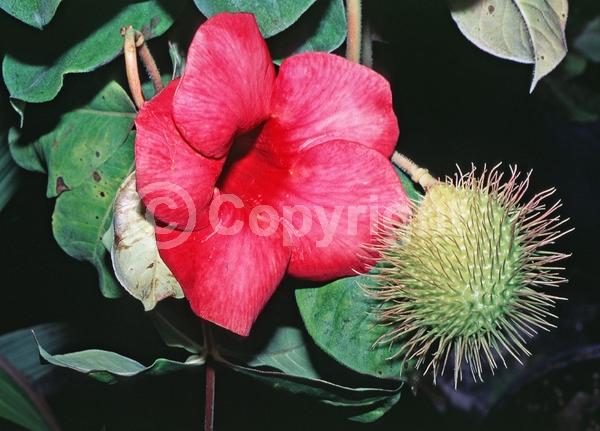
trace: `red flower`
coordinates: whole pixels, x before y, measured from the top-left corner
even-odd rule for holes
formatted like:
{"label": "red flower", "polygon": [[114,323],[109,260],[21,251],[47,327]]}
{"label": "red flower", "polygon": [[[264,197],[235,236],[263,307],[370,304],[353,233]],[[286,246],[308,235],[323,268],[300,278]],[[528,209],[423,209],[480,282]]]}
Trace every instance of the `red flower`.
{"label": "red flower", "polygon": [[161,257],[180,283],[193,309],[200,316],[241,335],[245,335],[285,274],[313,280],[326,280],[365,270],[370,262],[360,245],[374,242],[383,209],[408,209],[408,200],[388,159],[394,148],[399,133],[387,81],[371,70],[334,55],[319,53],[298,54],[283,61],[277,77],[266,45],[252,15],[239,13],[215,15],[199,28],[189,50],[185,74],[143,106],[136,120],[136,150],[137,186],[145,204],[159,222],[170,225],[172,229],[156,228]]}

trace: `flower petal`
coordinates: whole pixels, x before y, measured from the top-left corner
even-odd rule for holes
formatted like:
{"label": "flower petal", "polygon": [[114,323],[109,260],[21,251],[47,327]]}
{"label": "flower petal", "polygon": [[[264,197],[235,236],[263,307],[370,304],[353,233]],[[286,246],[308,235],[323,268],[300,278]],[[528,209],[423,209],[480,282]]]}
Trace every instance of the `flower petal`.
{"label": "flower petal", "polygon": [[389,84],[383,77],[370,69],[335,55],[323,53],[307,53],[293,56],[285,60],[281,65],[273,94],[271,105],[271,117],[265,126],[260,145],[267,145],[274,153],[283,154],[300,151],[330,140],[339,139],[356,142],[376,150],[387,157],[391,155],[398,139],[399,129],[392,105],[392,97]]}
{"label": "flower petal", "polygon": [[270,100],[275,77],[274,67],[266,45],[261,35],[253,15],[244,13],[223,13],[214,16],[200,26],[189,48],[186,67],[181,83],[175,96],[173,105],[175,122],[185,139],[196,149],[207,157],[219,158],[226,154],[235,135],[254,128],[267,118]]}
{"label": "flower petal", "polygon": [[[157,227],[157,239],[161,257],[178,280],[194,312],[201,317],[240,335],[248,335],[253,323],[270,298],[285,275],[289,258],[289,250],[284,249],[281,226],[272,232],[260,231],[258,235],[248,222],[248,212],[243,208],[237,211],[226,198],[215,206],[211,205],[216,221],[215,226],[191,232],[167,231]],[[231,230],[229,236],[221,227]],[[238,230],[237,223],[242,223]],[[214,202],[220,201],[217,196]]]}
{"label": "flower petal", "polygon": [[195,229],[196,217],[212,200],[215,183],[224,163],[224,159],[210,159],[203,156],[190,147],[179,133],[172,119],[172,101],[179,81],[172,81],[165,89],[143,105],[135,121],[136,127],[135,156],[137,189],[146,206],[156,218],[165,223],[171,223],[180,229]]}
{"label": "flower petal", "polygon": [[406,221],[410,212],[409,200],[403,189],[399,179],[388,159],[378,152],[359,144],[343,141],[334,141],[311,147],[308,151],[302,152],[290,169],[290,175],[286,183],[288,195],[282,210],[286,231],[285,240],[293,246],[288,273],[294,276],[316,280],[324,280],[348,275],[366,270],[374,261],[364,247],[377,241],[383,217],[397,217]]}

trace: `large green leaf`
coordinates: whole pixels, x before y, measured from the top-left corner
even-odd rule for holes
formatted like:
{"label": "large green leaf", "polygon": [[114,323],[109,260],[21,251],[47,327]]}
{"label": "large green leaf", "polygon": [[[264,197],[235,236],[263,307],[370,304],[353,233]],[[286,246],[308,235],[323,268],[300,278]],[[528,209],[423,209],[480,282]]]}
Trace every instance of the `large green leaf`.
{"label": "large green leaf", "polygon": [[48,180],[46,193],[47,197],[55,197],[65,191],[74,189],[97,178],[96,170],[111,159],[129,135],[133,126],[136,110],[125,90],[114,82],[110,82],[91,100],[84,105],[63,115],[55,128],[32,143],[12,142],[16,160],[22,163],[23,167],[36,169],[40,160],[48,174]]}
{"label": "large green leaf", "polygon": [[89,261],[97,268],[99,275],[99,283],[102,294],[109,298],[113,298],[122,296],[122,291],[114,277],[107,250],[102,242],[102,238],[112,222],[112,203],[117,190],[123,179],[133,167],[133,149],[134,133],[114,151],[111,158],[94,171],[91,178],[76,188],[63,192],[58,198],[56,203],[52,221],[53,233],[59,245],[71,256],[77,259]]}
{"label": "large green leaf", "polygon": [[299,19],[299,18],[316,0],[248,0],[241,2],[238,0],[194,0],[197,7],[205,16],[209,17],[221,12],[252,12],[256,17],[257,21],[262,33],[265,38],[272,36],[286,29]]}
{"label": "large green leaf", "polygon": [[62,116],[53,130],[31,143],[23,139],[11,140],[11,150],[15,159],[24,167],[36,170],[45,169],[48,173],[47,195],[51,197],[58,196],[53,217],[53,229],[56,240],[66,252],[74,258],[91,262],[98,269],[102,293],[108,297],[121,296],[121,290],[114,278],[106,250],[100,240],[112,222],[112,203],[117,190],[133,164],[133,135],[132,130],[135,108],[124,90],[114,81],[104,87],[90,102]]}
{"label": "large green leaf", "polygon": [[321,287],[296,290],[296,299],[307,329],[314,340],[323,350],[348,367],[362,373],[384,378],[401,379],[403,365],[401,360],[390,360],[391,353],[386,346],[376,344],[377,340],[385,333],[386,329],[378,324],[374,314],[376,304],[366,296],[363,287],[372,283],[366,275],[341,279]]}
{"label": "large green leaf", "polygon": [[339,47],[345,41],[347,28],[344,4],[343,0],[322,0],[313,5],[302,17],[297,23],[285,31],[268,40],[270,49],[275,62],[279,63],[286,57],[297,53],[313,51],[330,52]]}
{"label": "large green leaf", "polygon": [[552,71],[561,61],[567,53],[565,30],[568,11],[568,0],[449,0],[452,16],[462,33],[472,42],[483,50],[499,57],[525,63],[534,63],[534,74],[531,87],[532,92],[538,81]]}
{"label": "large green leaf", "polygon": [[134,360],[110,351],[93,349],[70,353],[52,355],[38,344],[39,352],[42,358],[52,365],[70,369],[82,373],[87,374],[100,381],[107,383],[116,383],[120,380],[141,375],[155,376],[168,374],[186,369],[203,366],[204,360],[200,357],[194,356],[183,362],[160,358],[155,360],[151,365],[146,366]]}
{"label": "large green leaf", "polygon": [[0,0],[0,8],[9,14],[25,23],[37,28],[41,29],[51,21],[61,0]]}
{"label": "large green leaf", "polygon": [[8,131],[0,131],[0,210],[2,210],[15,192],[19,181],[18,168],[14,162],[10,154],[8,142],[8,138],[9,132]]}
{"label": "large green leaf", "polygon": [[176,14],[184,4],[183,0],[172,0],[168,2],[153,0],[133,3],[125,0],[108,0],[94,2],[76,1],[65,4],[57,18],[41,33],[33,35],[25,34],[15,31],[15,40],[11,45],[2,65],[4,80],[11,98],[29,102],[43,102],[53,99],[62,87],[64,75],[70,73],[89,72],[115,58],[122,50],[123,40],[120,34],[121,27],[131,25],[143,31],[146,39],[161,35],[170,27]]}

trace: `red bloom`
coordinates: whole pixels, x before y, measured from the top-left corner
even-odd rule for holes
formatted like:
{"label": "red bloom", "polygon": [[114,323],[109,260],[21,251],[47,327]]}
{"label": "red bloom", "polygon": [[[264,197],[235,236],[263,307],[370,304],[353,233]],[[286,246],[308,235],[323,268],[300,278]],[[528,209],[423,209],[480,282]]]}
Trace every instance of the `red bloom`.
{"label": "red bloom", "polygon": [[373,242],[384,209],[408,209],[408,200],[388,159],[399,135],[388,83],[377,73],[332,54],[318,53],[299,54],[283,61],[277,77],[267,48],[252,15],[239,13],[215,15],[199,28],[189,50],[185,75],[143,106],[137,118],[136,161],[138,190],[146,205],[160,223],[169,224],[172,229],[156,228],[161,257],[180,283],[192,307],[199,316],[242,335],[247,335],[254,321],[286,273],[311,280],[331,279],[365,270],[370,262],[360,246]]}

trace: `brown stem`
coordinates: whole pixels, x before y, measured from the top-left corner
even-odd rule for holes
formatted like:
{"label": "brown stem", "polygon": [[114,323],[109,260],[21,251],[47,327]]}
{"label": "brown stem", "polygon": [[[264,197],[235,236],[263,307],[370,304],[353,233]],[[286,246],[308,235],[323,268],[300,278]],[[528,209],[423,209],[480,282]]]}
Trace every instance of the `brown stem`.
{"label": "brown stem", "polygon": [[214,423],[215,395],[215,383],[216,377],[215,373],[213,356],[216,349],[214,349],[214,342],[212,330],[210,322],[206,321],[202,321],[202,326],[204,346],[205,364],[205,392],[204,431],[213,431]]}
{"label": "brown stem", "polygon": [[159,70],[155,61],[145,41],[144,37],[142,33],[136,30],[136,44],[139,55],[151,80],[156,93],[160,92],[163,88],[161,76]]}
{"label": "brown stem", "polygon": [[124,55],[126,68],[126,72],[128,83],[133,100],[138,109],[140,109],[144,102],[139,75],[137,59],[137,52],[135,36],[135,31],[132,26],[128,26],[121,29],[121,34],[124,38]]}
{"label": "brown stem", "polygon": [[347,36],[347,43],[346,58],[354,62],[359,63],[360,61],[361,45],[361,0],[346,0],[347,22],[348,33]]}
{"label": "brown stem", "polygon": [[214,367],[210,358],[209,357],[205,365],[205,411],[204,416],[205,420],[204,425],[204,431],[213,431],[214,423],[215,390],[215,380],[216,376]]}
{"label": "brown stem", "polygon": [[392,157],[392,162],[410,177],[414,182],[419,184],[426,190],[439,183],[439,181],[430,174],[428,170],[421,167],[402,154],[396,151]]}

